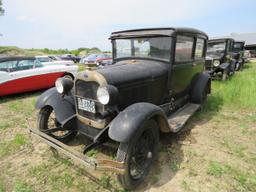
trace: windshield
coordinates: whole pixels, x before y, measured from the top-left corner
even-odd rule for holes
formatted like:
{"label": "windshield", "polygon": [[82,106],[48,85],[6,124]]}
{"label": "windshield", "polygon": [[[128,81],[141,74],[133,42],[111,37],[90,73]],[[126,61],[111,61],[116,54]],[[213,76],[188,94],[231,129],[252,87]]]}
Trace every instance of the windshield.
{"label": "windshield", "polygon": [[223,52],[225,51],[226,43],[224,42],[212,42],[208,43],[207,53],[208,52]]}
{"label": "windshield", "polygon": [[234,50],[242,50],[243,48],[243,43],[234,43],[234,47],[233,45]]}
{"label": "windshield", "polygon": [[153,37],[149,38],[140,38],[124,39],[120,39],[114,40],[114,52],[115,58],[133,57],[154,58],[169,61],[170,59],[171,41],[173,40],[169,37]]}
{"label": "windshield", "polygon": [[95,54],[93,54],[86,57],[88,59],[94,59],[98,56]]}

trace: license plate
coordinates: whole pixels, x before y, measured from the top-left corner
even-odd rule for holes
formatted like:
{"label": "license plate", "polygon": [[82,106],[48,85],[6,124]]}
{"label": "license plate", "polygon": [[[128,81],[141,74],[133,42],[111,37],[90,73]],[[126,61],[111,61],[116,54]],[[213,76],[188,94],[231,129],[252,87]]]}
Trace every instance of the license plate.
{"label": "license plate", "polygon": [[92,101],[86,99],[78,98],[78,109],[90,112],[92,113],[96,113],[95,107],[95,103],[96,102]]}

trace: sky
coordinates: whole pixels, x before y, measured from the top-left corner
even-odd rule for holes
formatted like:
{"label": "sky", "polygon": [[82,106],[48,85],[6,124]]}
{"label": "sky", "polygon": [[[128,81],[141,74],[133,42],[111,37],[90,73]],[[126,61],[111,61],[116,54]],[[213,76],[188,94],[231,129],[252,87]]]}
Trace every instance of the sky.
{"label": "sky", "polygon": [[3,0],[3,6],[5,10],[5,15],[0,17],[0,46],[16,46],[26,48],[76,49],[80,47],[97,47],[104,51],[111,50],[111,44],[108,39],[111,32],[129,29],[155,27],[193,27],[201,30],[205,32],[210,36],[221,36],[233,33],[251,33],[256,32],[256,0],[232,0],[227,1],[221,0],[130,0],[126,1],[120,0],[23,0]]}

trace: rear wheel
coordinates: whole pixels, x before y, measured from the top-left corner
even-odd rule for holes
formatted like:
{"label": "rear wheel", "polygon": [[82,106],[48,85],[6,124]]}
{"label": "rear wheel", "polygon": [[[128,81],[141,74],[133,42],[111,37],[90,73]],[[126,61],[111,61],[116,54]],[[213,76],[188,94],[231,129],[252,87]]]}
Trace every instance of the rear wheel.
{"label": "rear wheel", "polygon": [[202,79],[200,80],[198,80],[198,81],[194,86],[190,94],[190,101],[197,104],[202,104],[200,105],[204,104],[207,98],[207,95],[210,91],[210,82]]}
{"label": "rear wheel", "polygon": [[38,115],[38,129],[43,132],[49,135],[58,140],[63,142],[67,142],[71,140],[77,135],[77,131],[73,130],[72,129],[72,128],[64,130],[62,130],[61,125],[57,120],[55,114],[54,110],[49,106],[48,106],[41,109]]}
{"label": "rear wheel", "polygon": [[126,143],[120,143],[117,154],[117,160],[124,163],[125,169],[125,173],[121,175],[118,175],[118,179],[124,188],[129,190],[133,189],[142,182],[144,181],[144,179],[148,174],[152,166],[152,165],[156,158],[158,153],[159,137],[159,131],[157,123],[153,120],[150,120],[145,123],[141,129],[139,129],[135,136]]}

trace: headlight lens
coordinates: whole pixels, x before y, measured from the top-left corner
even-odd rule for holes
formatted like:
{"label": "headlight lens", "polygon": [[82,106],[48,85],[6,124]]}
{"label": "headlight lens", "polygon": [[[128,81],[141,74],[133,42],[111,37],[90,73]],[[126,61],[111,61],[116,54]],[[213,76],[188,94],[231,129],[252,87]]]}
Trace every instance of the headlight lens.
{"label": "headlight lens", "polygon": [[64,86],[63,86],[61,78],[58,78],[55,83],[56,88],[59,93],[62,94],[64,93]]}
{"label": "headlight lens", "polygon": [[55,81],[55,85],[58,92],[58,93],[62,94],[66,94],[72,89],[74,84],[73,80],[63,77],[64,78],[59,78]]}
{"label": "headlight lens", "polygon": [[220,65],[220,61],[218,60],[214,60],[213,65],[214,66],[216,67]]}
{"label": "headlight lens", "polygon": [[105,105],[109,103],[110,99],[110,95],[108,91],[107,87],[99,87],[97,91],[97,98],[101,104]]}

